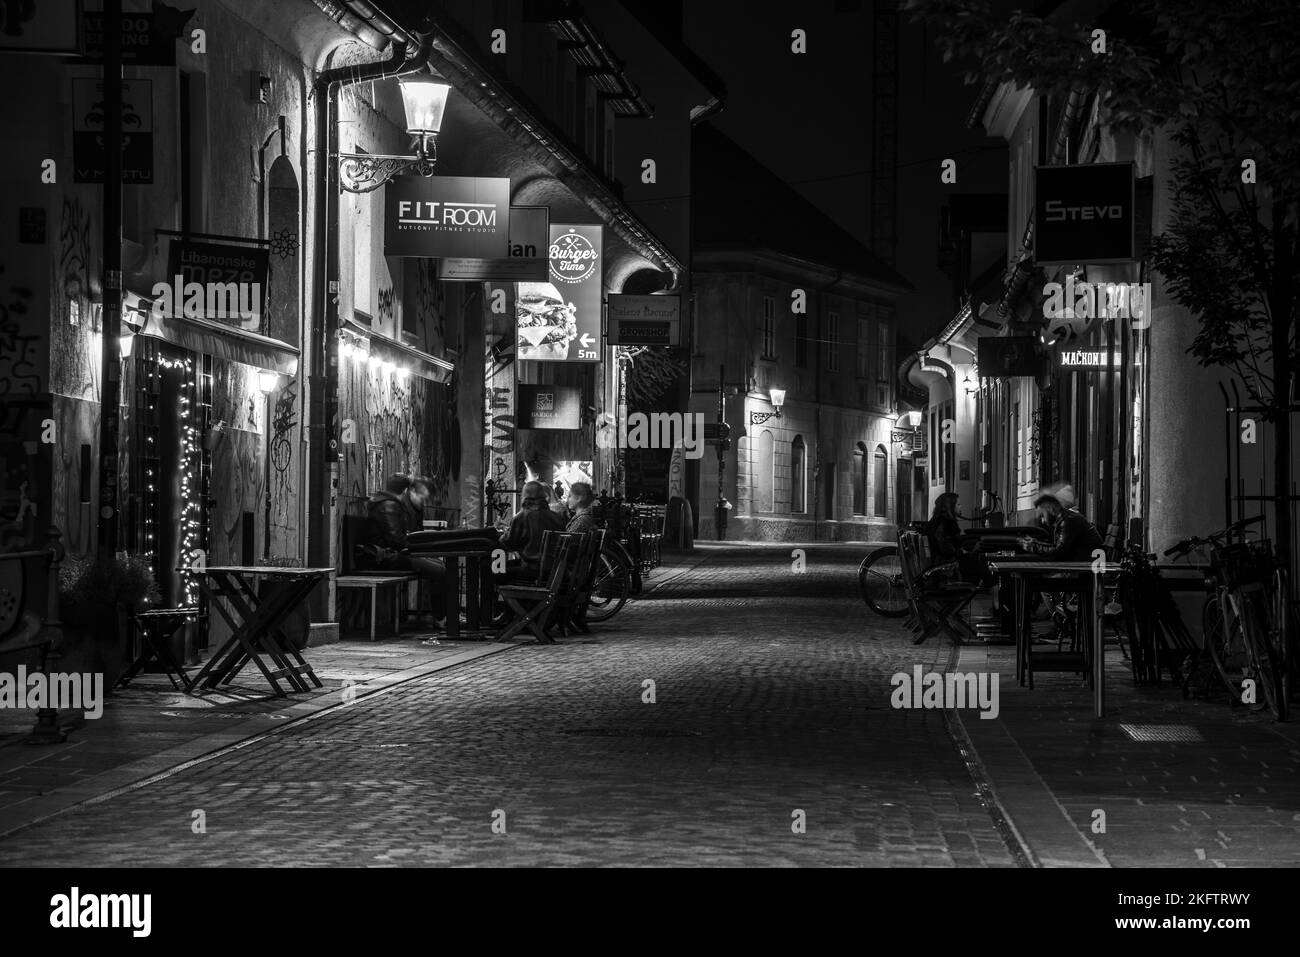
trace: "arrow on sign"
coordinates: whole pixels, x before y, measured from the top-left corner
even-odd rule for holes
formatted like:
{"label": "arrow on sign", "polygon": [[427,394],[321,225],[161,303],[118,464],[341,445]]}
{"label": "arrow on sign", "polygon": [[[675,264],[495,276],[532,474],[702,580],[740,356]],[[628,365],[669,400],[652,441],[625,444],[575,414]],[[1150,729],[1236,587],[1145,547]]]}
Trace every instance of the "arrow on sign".
{"label": "arrow on sign", "polygon": [[583,347],[589,347],[595,342],[594,338],[589,334],[584,333],[580,338],[580,342]]}

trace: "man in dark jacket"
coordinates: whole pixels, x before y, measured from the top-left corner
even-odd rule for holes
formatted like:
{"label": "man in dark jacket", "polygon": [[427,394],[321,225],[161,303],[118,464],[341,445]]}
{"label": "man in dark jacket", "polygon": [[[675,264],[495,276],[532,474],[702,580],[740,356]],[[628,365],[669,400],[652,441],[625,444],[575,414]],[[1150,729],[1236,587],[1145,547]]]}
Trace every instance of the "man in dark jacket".
{"label": "man in dark jacket", "polygon": [[1097,530],[1080,512],[1073,508],[1065,508],[1056,495],[1046,492],[1037,497],[1034,503],[1041,521],[1049,530],[1052,539],[1046,543],[1039,543],[1025,538],[1027,550],[1034,552],[1039,558],[1051,561],[1092,562],[1094,550],[1104,549],[1104,542]]}
{"label": "man in dark jacket", "polygon": [[364,565],[373,570],[414,572],[426,580],[434,618],[440,620],[446,615],[443,587],[446,566],[442,560],[409,554],[408,533],[422,530],[424,509],[431,495],[427,478],[411,478],[398,474],[389,477],[384,491],[376,493],[370,498],[367,507],[372,542],[361,549]]}

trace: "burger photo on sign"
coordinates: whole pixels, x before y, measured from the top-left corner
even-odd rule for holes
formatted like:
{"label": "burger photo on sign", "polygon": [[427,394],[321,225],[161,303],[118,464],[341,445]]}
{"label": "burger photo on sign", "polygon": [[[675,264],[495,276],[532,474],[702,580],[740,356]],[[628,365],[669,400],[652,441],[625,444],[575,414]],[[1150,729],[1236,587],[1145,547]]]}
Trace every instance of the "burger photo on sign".
{"label": "burger photo on sign", "polygon": [[520,283],[516,314],[519,340],[517,358],[521,360],[562,360],[567,358],[570,342],[577,338],[576,307],[573,303],[566,303],[555,286],[550,283]]}

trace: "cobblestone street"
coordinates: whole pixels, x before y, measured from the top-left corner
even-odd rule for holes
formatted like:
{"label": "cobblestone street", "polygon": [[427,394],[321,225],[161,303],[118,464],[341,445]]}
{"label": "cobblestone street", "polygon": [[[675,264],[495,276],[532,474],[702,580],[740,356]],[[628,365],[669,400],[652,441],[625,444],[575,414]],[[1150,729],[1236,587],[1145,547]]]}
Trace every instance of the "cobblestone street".
{"label": "cobblestone street", "polygon": [[[9,865],[800,865],[1011,866],[1015,864],[937,711],[892,710],[888,677],[895,672],[945,667],[952,649],[938,640],[914,649],[897,623],[868,616],[856,594],[857,547],[809,548],[806,573],[792,572],[790,547],[706,549],[704,563],[681,572],[661,568],[651,580],[659,587],[588,637],[543,647],[527,645],[358,697],[355,701],[11,834],[0,843],[0,861]],[[654,681],[654,703],[644,702],[646,680]],[[806,817],[806,833],[795,833],[799,811]],[[200,811],[207,833],[195,833]]]}

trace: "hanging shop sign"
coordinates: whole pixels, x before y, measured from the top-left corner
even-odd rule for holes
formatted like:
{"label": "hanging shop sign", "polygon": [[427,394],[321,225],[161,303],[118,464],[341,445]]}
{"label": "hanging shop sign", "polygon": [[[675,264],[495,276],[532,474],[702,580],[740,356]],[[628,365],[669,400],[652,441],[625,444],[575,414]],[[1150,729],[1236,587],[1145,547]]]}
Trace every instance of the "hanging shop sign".
{"label": "hanging shop sign", "polygon": [[269,260],[268,248],[172,238],[169,247],[166,285],[170,287],[171,310],[164,309],[165,314],[182,314],[239,325],[260,326],[266,298]]}
{"label": "hanging shop sign", "polygon": [[397,257],[442,257],[491,259],[499,257],[508,240],[510,215],[508,178],[440,176],[407,176],[393,178],[385,189],[385,255]]}
{"label": "hanging shop sign", "polygon": [[676,346],[680,344],[680,297],[673,295],[633,295],[615,294],[607,297],[608,341],[609,345],[643,345]]}
{"label": "hanging shop sign", "polygon": [[78,28],[81,5],[77,0],[44,0],[40,3],[28,3],[0,4],[4,19],[0,26],[0,51],[9,52],[44,53],[71,55],[79,52]]}
{"label": "hanging shop sign", "polygon": [[1023,337],[980,338],[977,345],[977,364],[981,378],[1036,377],[1041,370],[1041,362],[1038,356],[1036,338],[1032,336]]}
{"label": "hanging shop sign", "polygon": [[521,429],[562,430],[575,430],[580,428],[581,390],[578,386],[542,385],[520,383],[517,387],[517,402],[516,417],[517,427]]}
{"label": "hanging shop sign", "polygon": [[461,281],[546,282],[548,274],[549,207],[521,207],[511,206],[507,242],[504,248],[505,258],[481,259],[444,257],[438,261],[437,275],[440,280]]}
{"label": "hanging shop sign", "polygon": [[[153,183],[153,122],[152,81],[147,79],[121,80],[121,182],[126,185],[147,185]],[[96,78],[73,78],[72,83],[73,115],[73,154],[75,183],[103,183],[107,164],[104,136],[104,81]]]}
{"label": "hanging shop sign", "polygon": [[[176,42],[184,27],[195,11],[171,8],[156,2],[153,12],[120,13],[120,55],[123,63],[131,65],[147,65],[174,66],[176,62]],[[102,60],[104,53],[105,14],[101,12],[86,12],[83,16],[84,55],[92,61]]]}
{"label": "hanging shop sign", "polygon": [[1060,353],[1060,367],[1078,369],[1104,369],[1108,367],[1118,367],[1121,363],[1121,357],[1117,352],[1109,363],[1108,360],[1108,352],[1104,350],[1100,351],[1073,350]]}
{"label": "hanging shop sign", "polygon": [[517,284],[516,321],[518,341],[517,358],[521,360],[600,362],[600,335],[603,282],[603,227],[596,225],[554,225],[550,227],[548,282]]}
{"label": "hanging shop sign", "polygon": [[1034,258],[1037,265],[1126,262],[1135,260],[1135,171],[1133,162],[1035,168]]}

